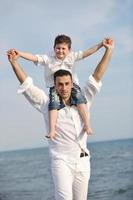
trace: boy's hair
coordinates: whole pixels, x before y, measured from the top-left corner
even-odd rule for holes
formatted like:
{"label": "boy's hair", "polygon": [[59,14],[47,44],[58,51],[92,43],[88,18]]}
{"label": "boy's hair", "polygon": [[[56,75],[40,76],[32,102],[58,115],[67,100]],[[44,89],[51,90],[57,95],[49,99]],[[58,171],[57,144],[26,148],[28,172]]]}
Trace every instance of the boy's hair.
{"label": "boy's hair", "polygon": [[69,49],[71,49],[71,46],[72,42],[70,37],[65,35],[60,35],[56,36],[54,43],[54,49],[57,44],[66,43],[67,44]]}
{"label": "boy's hair", "polygon": [[65,70],[61,70],[63,69],[56,71],[54,74],[54,82],[55,82],[57,77],[67,76],[71,76],[70,77],[72,81],[72,75],[69,71]]}

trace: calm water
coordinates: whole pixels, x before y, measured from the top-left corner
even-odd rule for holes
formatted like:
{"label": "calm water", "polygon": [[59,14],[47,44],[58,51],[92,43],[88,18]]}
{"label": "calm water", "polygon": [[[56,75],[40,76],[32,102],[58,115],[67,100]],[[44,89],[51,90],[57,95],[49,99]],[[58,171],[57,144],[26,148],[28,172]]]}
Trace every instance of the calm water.
{"label": "calm water", "polygon": [[[54,200],[53,193],[53,185],[50,170],[48,154],[48,148],[41,148],[39,149],[25,150],[8,152],[4,152],[0,153],[0,200]],[[91,153],[91,178],[89,186],[88,200],[133,200],[133,139],[128,140],[123,140],[107,142],[103,142],[93,143],[89,144],[89,148]]]}

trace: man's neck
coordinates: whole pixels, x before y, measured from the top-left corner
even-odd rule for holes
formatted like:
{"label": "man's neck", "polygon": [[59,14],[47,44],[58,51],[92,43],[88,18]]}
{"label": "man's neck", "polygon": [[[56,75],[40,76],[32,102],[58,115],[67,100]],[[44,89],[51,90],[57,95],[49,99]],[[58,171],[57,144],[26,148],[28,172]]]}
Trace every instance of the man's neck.
{"label": "man's neck", "polygon": [[64,104],[68,106],[72,105],[71,104],[70,98],[68,99],[63,100]]}

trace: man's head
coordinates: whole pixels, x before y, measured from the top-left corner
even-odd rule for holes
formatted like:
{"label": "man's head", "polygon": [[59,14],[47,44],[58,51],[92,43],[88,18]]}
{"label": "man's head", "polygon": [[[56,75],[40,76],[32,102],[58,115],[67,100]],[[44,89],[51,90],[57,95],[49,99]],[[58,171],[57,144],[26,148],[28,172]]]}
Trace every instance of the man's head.
{"label": "man's head", "polygon": [[54,49],[55,55],[58,59],[62,59],[62,60],[69,54],[71,47],[71,42],[72,44],[71,39],[71,38],[65,35],[59,35],[55,38],[54,45]]}
{"label": "man's head", "polygon": [[56,87],[57,92],[64,101],[67,102],[69,100],[70,100],[71,95],[71,91],[73,86],[72,76],[70,72],[66,70],[57,70],[59,71],[55,72],[54,77],[55,89]]}

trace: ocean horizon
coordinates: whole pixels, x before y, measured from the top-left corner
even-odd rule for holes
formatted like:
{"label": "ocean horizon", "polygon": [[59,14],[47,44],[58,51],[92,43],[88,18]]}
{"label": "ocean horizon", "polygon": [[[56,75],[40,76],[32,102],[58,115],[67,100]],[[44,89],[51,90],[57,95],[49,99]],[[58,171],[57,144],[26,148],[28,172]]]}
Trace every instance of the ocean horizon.
{"label": "ocean horizon", "polygon": [[[48,147],[40,147],[42,148],[25,149],[0,152],[0,200],[54,200],[54,188],[50,170],[50,164],[48,152]],[[91,176],[89,184],[88,196],[88,200],[132,200],[133,198],[133,138],[129,139],[125,139],[106,141],[88,142],[88,147],[90,151],[91,157]]]}

